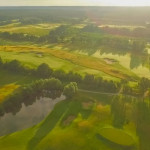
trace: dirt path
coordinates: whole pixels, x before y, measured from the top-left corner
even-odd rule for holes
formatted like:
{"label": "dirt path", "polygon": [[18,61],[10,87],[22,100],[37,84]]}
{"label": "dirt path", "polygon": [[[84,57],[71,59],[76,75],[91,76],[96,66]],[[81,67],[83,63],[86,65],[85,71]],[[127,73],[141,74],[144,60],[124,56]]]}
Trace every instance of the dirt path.
{"label": "dirt path", "polygon": [[101,92],[92,91],[88,90],[80,89],[78,90],[82,92],[92,93],[99,94],[108,95],[112,96],[123,95],[134,98],[137,98],[131,95],[120,94],[122,93],[119,92],[123,90],[121,90],[117,93],[113,93]]}

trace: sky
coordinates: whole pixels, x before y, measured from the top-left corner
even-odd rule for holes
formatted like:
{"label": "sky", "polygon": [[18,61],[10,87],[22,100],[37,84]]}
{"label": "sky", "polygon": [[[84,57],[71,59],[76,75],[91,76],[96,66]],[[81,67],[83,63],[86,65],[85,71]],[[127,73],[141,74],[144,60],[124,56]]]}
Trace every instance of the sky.
{"label": "sky", "polygon": [[150,6],[150,0],[0,0],[0,6]]}

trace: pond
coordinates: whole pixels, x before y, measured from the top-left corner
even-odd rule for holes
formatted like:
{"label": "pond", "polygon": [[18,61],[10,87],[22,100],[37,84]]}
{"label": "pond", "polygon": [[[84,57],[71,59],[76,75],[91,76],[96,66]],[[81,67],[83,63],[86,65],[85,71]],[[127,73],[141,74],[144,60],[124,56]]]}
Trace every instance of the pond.
{"label": "pond", "polygon": [[[108,59],[107,62],[106,62],[106,58],[107,60],[108,58],[114,60],[115,62],[115,60],[119,62],[119,64],[120,64],[124,67],[130,70],[134,73],[138,75],[140,77],[145,77],[150,79],[150,61],[149,57],[150,57],[148,54],[143,55],[137,54],[138,55],[134,54],[130,54],[128,53],[123,55],[119,54],[113,54],[112,52],[108,53],[110,52],[105,53],[104,51],[101,55],[100,51],[96,51],[98,52],[95,52],[92,56],[99,58],[101,58],[108,64]],[[113,63],[115,63],[114,61]]]}
{"label": "pond", "polygon": [[63,100],[65,100],[65,96],[61,95],[59,98],[53,99],[44,97],[39,99],[40,100],[36,100],[32,105],[26,106],[23,103],[21,109],[18,113],[14,115],[11,113],[6,113],[4,116],[0,117],[0,136],[6,135],[14,132],[20,130],[30,127],[37,124],[38,123],[44,119],[52,110],[57,103]]}

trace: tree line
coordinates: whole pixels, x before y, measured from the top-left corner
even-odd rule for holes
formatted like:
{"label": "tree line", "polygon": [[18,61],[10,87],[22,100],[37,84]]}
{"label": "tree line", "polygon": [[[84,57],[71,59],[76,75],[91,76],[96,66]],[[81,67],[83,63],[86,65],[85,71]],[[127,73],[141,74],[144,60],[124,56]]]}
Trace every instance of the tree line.
{"label": "tree line", "polygon": [[146,27],[137,27],[132,30],[127,28],[122,28],[108,27],[109,26],[102,27],[103,30],[110,34],[124,36],[139,38],[144,38],[148,39],[149,42],[150,32],[150,28],[148,24]]}
{"label": "tree line", "polygon": [[101,77],[95,77],[94,75],[90,74],[86,74],[83,76],[80,75],[80,74],[70,71],[71,72],[66,72],[60,69],[58,70],[54,70],[48,65],[44,63],[40,64],[37,68],[33,69],[32,68],[28,68],[22,65],[18,60],[14,60],[6,62],[3,62],[1,58],[0,59],[0,68],[7,70],[11,72],[16,73],[26,74],[31,76],[31,75],[41,79],[44,79],[52,77],[56,78],[64,82],[76,82],[81,88],[89,90],[94,90],[112,93],[116,93],[120,91],[121,87],[122,89],[122,93],[124,94],[137,96],[138,95],[144,95],[145,92],[150,90],[150,80],[146,78],[140,78],[139,82],[138,80],[138,85],[135,89],[129,86],[128,85],[128,81],[124,80],[121,80],[121,82],[115,82],[111,80],[110,81],[106,80],[105,80]]}
{"label": "tree line", "polygon": [[103,28],[97,27],[96,25],[90,24],[81,29],[78,29],[69,25],[63,25],[51,31],[50,32],[48,36],[46,37],[48,42],[51,43],[66,43],[71,45],[73,49],[74,48],[75,48],[87,51],[88,52],[93,51],[93,52],[100,48],[104,47],[107,48],[114,50],[118,52],[120,51],[123,52],[142,51],[145,49],[146,42],[143,40],[134,39],[129,37],[118,36],[111,34],[109,34],[109,32]]}
{"label": "tree line", "polygon": [[[80,75],[80,74],[70,71],[71,72],[66,72],[60,69],[58,70],[54,70],[48,65],[44,63],[43,63],[36,68],[34,69],[23,66],[19,61],[15,60],[14,60],[7,62],[3,62],[1,58],[0,60],[0,68],[7,70],[14,73],[19,73],[26,74],[30,76],[34,76],[41,79],[41,78],[44,79],[52,77],[56,78],[64,82],[76,82],[81,88],[89,90],[93,90],[106,92],[111,93],[116,93],[121,90],[122,85],[124,86],[123,90],[121,91],[125,94],[133,95],[137,95],[137,93],[129,86],[128,86],[126,82],[127,81],[122,80],[121,82],[115,82],[111,80],[110,81],[106,80],[105,80],[101,77],[95,77],[95,76],[91,74],[87,74],[87,73],[83,76]],[[124,82],[126,84],[121,84]]]}
{"label": "tree line", "polygon": [[39,38],[39,37],[32,35],[21,33],[16,33],[4,32],[0,32],[0,38],[7,40],[17,41],[21,42],[26,41],[33,42],[37,42]]}
{"label": "tree line", "polygon": [[70,98],[75,94],[77,93],[78,89],[77,83],[73,82],[67,83],[69,84],[63,85],[62,83],[59,79],[53,78],[49,78],[47,79],[43,79],[37,80],[31,83],[18,88],[15,92],[8,96],[0,106],[0,116],[2,116],[6,113],[10,113],[15,114],[21,110],[23,102],[26,105],[24,106],[32,105],[34,102],[42,97],[46,97],[50,98],[55,99],[63,94],[68,98]]}
{"label": "tree line", "polygon": [[28,41],[38,43],[46,43],[50,44],[55,43],[59,43],[63,44],[68,47],[68,45],[72,49],[79,49],[88,53],[91,54],[101,48],[102,50],[107,51],[107,49],[112,50],[113,52],[126,54],[128,52],[144,52],[146,45],[146,41],[144,40],[132,38],[128,37],[118,36],[111,34],[106,30],[95,25],[91,24],[87,25],[83,28],[77,28],[70,25],[61,25],[61,26],[54,29],[49,32],[49,35],[41,36],[30,35],[21,33],[17,33],[1,32],[0,34],[0,38],[16,41]]}

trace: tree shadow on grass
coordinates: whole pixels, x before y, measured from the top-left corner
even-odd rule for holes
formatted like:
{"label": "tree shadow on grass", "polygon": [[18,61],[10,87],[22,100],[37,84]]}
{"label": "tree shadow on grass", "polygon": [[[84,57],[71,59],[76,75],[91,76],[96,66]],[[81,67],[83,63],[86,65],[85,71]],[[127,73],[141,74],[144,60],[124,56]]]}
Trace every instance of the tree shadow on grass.
{"label": "tree shadow on grass", "polygon": [[64,100],[66,101],[63,101],[57,104],[54,109],[50,114],[43,122],[40,126],[39,128],[32,139],[29,142],[27,146],[27,150],[34,150],[38,143],[40,143],[40,142],[43,138],[49,134],[49,133],[55,126],[62,116],[66,110],[70,101]]}
{"label": "tree shadow on grass", "polygon": [[113,149],[113,150],[117,150],[115,149],[120,150],[137,150],[135,146],[136,145],[126,146],[120,145],[116,143],[114,143],[108,140],[99,134],[96,134],[96,137],[100,140],[106,145],[107,145]]}
{"label": "tree shadow on grass", "polygon": [[[70,103],[68,108],[63,117],[60,123],[61,127],[64,127],[64,125],[63,125],[65,121],[70,116],[74,116],[74,117],[73,121],[78,115],[78,114],[82,114],[81,115],[83,119],[87,119],[90,115],[92,112],[92,108],[94,107],[92,107],[88,109],[84,109],[82,105],[82,102],[84,101],[80,101],[75,99],[76,100],[71,101],[71,103]],[[67,125],[70,125],[72,121],[69,121],[71,122]]]}

